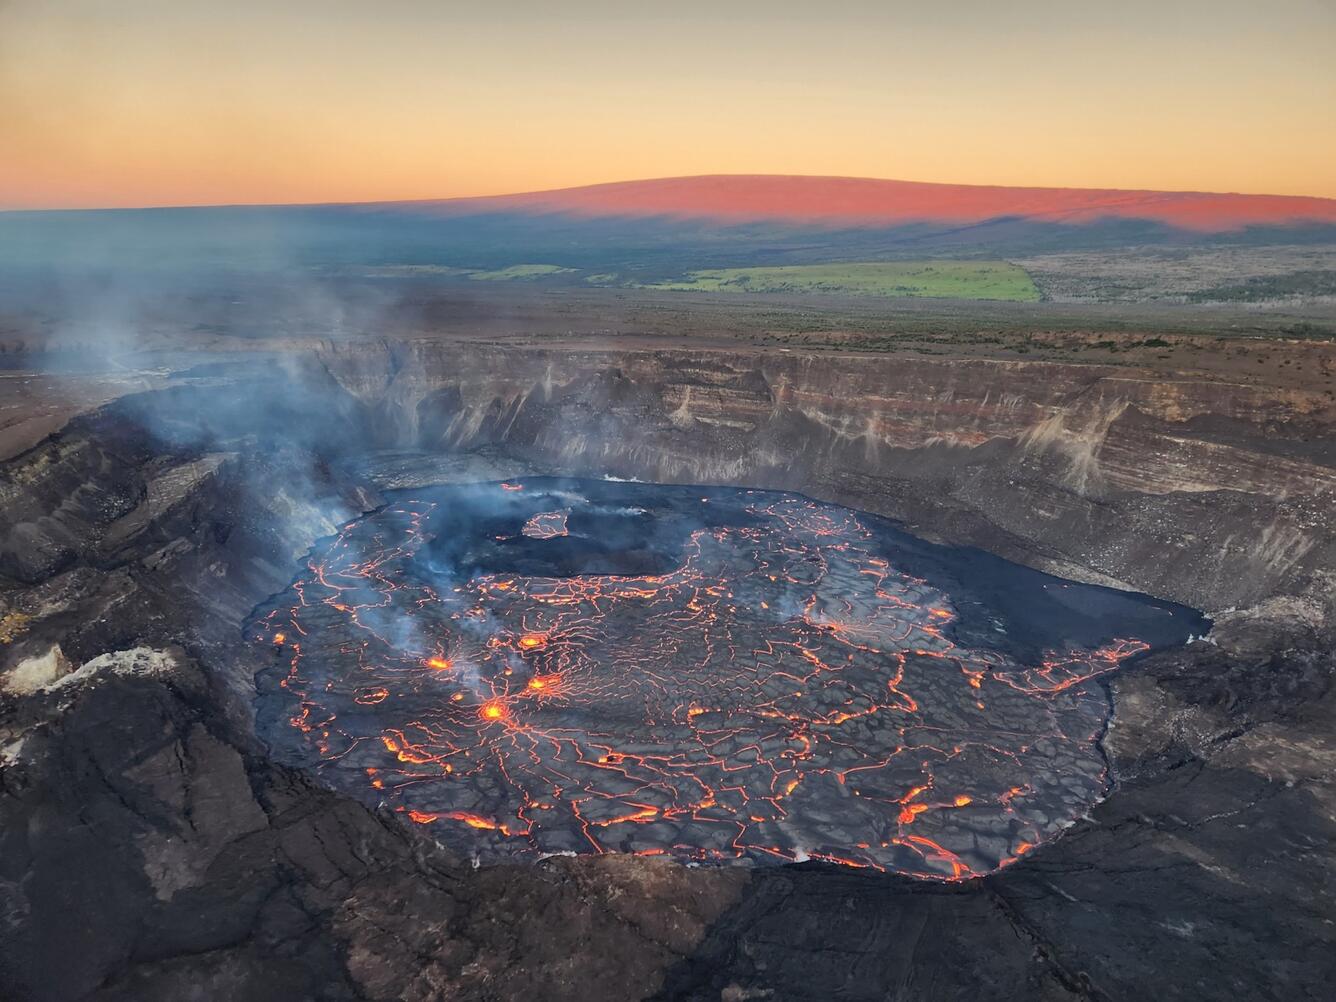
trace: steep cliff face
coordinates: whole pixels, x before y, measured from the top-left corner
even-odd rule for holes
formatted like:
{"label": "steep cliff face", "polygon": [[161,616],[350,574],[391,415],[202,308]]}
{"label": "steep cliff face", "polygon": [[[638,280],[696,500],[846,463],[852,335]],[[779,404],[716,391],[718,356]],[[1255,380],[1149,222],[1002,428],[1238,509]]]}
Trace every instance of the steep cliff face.
{"label": "steep cliff face", "polygon": [[1166,375],[1136,368],[1013,361],[701,351],[586,352],[448,347],[430,341],[320,348],[317,355],[336,381],[375,413],[386,441],[431,452],[495,447],[565,472],[607,474],[648,480],[784,487],[901,519],[919,531],[977,545],[1070,577],[1127,585],[1213,610],[1250,605],[1278,595],[1298,596],[1329,610],[1336,596],[1327,568],[1336,564],[1331,509],[1336,493],[1336,461],[1326,432],[1336,420],[1336,405],[1326,393]]}

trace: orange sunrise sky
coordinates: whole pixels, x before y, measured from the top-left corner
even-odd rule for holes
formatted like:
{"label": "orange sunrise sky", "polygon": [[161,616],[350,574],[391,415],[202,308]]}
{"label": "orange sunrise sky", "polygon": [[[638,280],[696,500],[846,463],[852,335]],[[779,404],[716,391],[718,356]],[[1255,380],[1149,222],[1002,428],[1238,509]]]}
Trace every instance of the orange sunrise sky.
{"label": "orange sunrise sky", "polygon": [[348,201],[429,198],[504,193],[637,178],[713,173],[824,174],[958,183],[1211,190],[1336,196],[1336,4],[1329,0],[1180,0],[957,2],[698,3],[356,2],[0,0],[0,208]]}

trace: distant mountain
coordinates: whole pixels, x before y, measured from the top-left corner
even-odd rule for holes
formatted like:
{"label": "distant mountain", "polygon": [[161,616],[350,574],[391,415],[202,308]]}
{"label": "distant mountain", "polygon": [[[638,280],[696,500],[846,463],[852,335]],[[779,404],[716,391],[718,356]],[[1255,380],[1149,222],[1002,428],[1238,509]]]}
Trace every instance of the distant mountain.
{"label": "distant mountain", "polygon": [[1073,225],[1113,219],[1146,221],[1199,232],[1224,232],[1248,227],[1315,223],[1336,224],[1336,199],[1288,196],[1100,189],[1011,187],[942,184],[859,178],[772,175],[713,175],[633,181],[503,196],[403,203],[398,206],[459,216],[493,213],[557,213],[588,217],[662,217],[709,220],[726,223],[771,222],[883,228],[918,223],[972,225],[1001,219]]}
{"label": "distant mountain", "polygon": [[950,258],[1012,258],[1059,252],[1164,246],[1336,244],[1336,200],[1285,196],[949,185],[869,179],[756,175],[672,178],[482,198],[327,205],[241,206],[50,212],[0,212],[0,271],[70,271],[343,269],[427,267],[568,283],[629,284],[675,281],[702,269]]}

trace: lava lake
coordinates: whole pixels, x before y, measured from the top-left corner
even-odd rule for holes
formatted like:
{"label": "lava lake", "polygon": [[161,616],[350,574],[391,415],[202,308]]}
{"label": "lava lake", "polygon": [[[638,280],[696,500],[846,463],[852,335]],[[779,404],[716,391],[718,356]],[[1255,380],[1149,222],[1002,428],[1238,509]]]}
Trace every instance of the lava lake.
{"label": "lava lake", "polygon": [[247,626],[259,656],[257,727],[280,761],[315,772],[322,782],[431,827],[437,840],[482,861],[576,853],[667,855],[683,861],[776,863],[815,860],[933,878],[962,878],[995,871],[1056,834],[1107,792],[1106,765],[1099,741],[1111,712],[1100,678],[1145,651],[1184,642],[1210,625],[1190,608],[1134,594],[1061,580],[974,550],[925,542],[878,517],[779,491],[528,477],[522,481],[407,490],[318,545],[288,589],[257,609]]}

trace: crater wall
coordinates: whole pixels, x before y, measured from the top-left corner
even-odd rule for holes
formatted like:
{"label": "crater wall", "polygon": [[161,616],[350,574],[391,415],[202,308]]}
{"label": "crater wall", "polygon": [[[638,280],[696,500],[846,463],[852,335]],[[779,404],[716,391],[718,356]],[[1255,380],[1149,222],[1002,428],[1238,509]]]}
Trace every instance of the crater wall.
{"label": "crater wall", "polygon": [[828,356],[730,351],[580,351],[449,346],[425,341],[319,346],[316,356],[338,385],[368,408],[382,443],[431,451],[496,449],[558,472],[609,475],[663,482],[735,484],[789,489],[900,519],[921,534],[970,543],[1069,577],[1134,588],[1215,611],[1286,597],[1300,599],[1310,611],[1331,610],[1336,590],[1326,568],[1336,565],[1331,509],[1336,491],[1336,449],[1329,434],[1336,408],[1325,393],[1157,374],[1132,367],[886,356]]}

